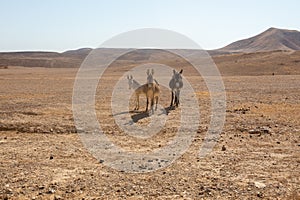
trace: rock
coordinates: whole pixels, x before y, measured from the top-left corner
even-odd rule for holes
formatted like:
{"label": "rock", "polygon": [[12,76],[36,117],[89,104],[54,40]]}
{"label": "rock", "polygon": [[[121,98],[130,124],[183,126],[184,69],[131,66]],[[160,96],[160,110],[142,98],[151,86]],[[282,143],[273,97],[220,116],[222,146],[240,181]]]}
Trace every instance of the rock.
{"label": "rock", "polygon": [[251,110],[250,109],[249,106],[248,108],[237,108],[232,111],[235,113],[247,114],[245,113]]}
{"label": "rock", "polygon": [[55,189],[51,188],[49,188],[48,193],[49,194],[54,194],[55,193]]}
{"label": "rock", "polygon": [[223,145],[221,150],[224,151],[226,151],[226,149],[225,145]]}
{"label": "rock", "polygon": [[99,162],[100,163],[104,163],[104,160],[100,159]]}
{"label": "rock", "polygon": [[262,127],[261,130],[261,132],[268,134],[271,133],[271,129],[268,127]]}
{"label": "rock", "polygon": [[41,190],[43,190],[45,187],[41,185],[42,186],[37,187]]}
{"label": "rock", "polygon": [[43,131],[42,127],[38,127],[34,130],[38,133],[44,132]]}
{"label": "rock", "polygon": [[6,189],[6,194],[12,194],[13,192],[13,190],[9,188]]}
{"label": "rock", "polygon": [[63,198],[61,196],[57,195],[55,195],[54,198],[54,200],[61,200]]}
{"label": "rock", "polygon": [[259,134],[261,132],[259,130],[255,129],[251,129],[247,132],[250,134]]}
{"label": "rock", "polygon": [[260,189],[264,188],[267,186],[263,183],[259,182],[254,182],[255,187],[259,188]]}
{"label": "rock", "polygon": [[265,134],[271,134],[271,129],[268,127],[258,127],[254,129],[251,129],[247,132],[250,134],[260,134],[264,133]]}
{"label": "rock", "polygon": [[260,192],[257,192],[257,197],[262,198],[263,196],[264,195]]}
{"label": "rock", "polygon": [[49,159],[52,160],[54,157],[51,155]]}

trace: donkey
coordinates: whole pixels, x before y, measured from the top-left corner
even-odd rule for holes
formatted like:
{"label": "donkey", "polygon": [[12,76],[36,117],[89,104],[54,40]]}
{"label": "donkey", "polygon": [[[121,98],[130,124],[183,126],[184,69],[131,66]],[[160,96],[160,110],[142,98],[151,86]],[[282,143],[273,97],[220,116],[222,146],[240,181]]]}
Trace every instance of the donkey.
{"label": "donkey", "polygon": [[169,86],[171,90],[171,102],[170,107],[172,107],[174,103],[175,104],[177,108],[180,103],[179,98],[180,100],[180,90],[181,90],[183,86],[182,75],[183,70],[182,68],[180,72],[178,72],[173,69],[173,74],[172,78],[169,83]]}
{"label": "donkey", "polygon": [[136,97],[136,105],[134,109],[135,110],[139,110],[139,96],[145,93],[147,101],[146,106],[146,112],[148,111],[149,101],[150,98],[151,105],[151,109],[153,109],[154,104],[154,100],[156,104],[155,110],[157,110],[157,106],[159,98],[160,93],[160,89],[157,81],[153,78],[154,71],[153,69],[151,73],[149,72],[151,71],[147,70],[147,75],[148,75],[147,79],[147,83],[142,85],[134,79],[132,75],[128,75],[127,77],[128,81],[129,89],[134,89]]}

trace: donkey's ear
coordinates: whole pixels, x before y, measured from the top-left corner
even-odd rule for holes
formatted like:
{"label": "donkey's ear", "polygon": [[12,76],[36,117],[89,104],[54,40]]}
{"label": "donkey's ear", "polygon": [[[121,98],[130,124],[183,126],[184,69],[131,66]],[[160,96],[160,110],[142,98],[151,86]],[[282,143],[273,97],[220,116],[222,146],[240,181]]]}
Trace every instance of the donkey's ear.
{"label": "donkey's ear", "polygon": [[130,75],[130,79],[133,79],[133,77],[134,76]]}
{"label": "donkey's ear", "polygon": [[174,68],[173,70],[173,74],[176,74],[176,72]]}
{"label": "donkey's ear", "polygon": [[130,75],[127,75],[127,79],[130,79],[129,76]]}
{"label": "donkey's ear", "polygon": [[182,68],[181,71],[178,73],[182,74],[183,70]]}
{"label": "donkey's ear", "polygon": [[152,75],[154,75],[154,69],[152,69],[151,73],[152,71]]}
{"label": "donkey's ear", "polygon": [[149,75],[150,71],[149,73],[149,69],[147,69],[147,75]]}

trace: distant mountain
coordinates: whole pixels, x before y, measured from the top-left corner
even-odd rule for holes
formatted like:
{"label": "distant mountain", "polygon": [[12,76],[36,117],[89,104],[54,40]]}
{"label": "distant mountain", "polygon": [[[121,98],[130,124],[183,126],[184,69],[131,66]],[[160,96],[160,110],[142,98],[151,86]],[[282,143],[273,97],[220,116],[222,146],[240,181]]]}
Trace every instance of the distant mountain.
{"label": "distant mountain", "polygon": [[246,53],[257,52],[269,51],[282,50],[288,50],[286,51],[293,50],[300,50],[300,32],[296,30],[290,30],[273,28],[269,28],[269,29],[255,36],[250,38],[237,41],[230,44],[220,49],[217,49],[218,52],[242,52]]}
{"label": "distant mountain", "polygon": [[53,52],[32,51],[22,52],[8,52],[0,53],[0,67],[14,66],[33,67],[43,67],[56,68],[67,67],[65,68],[74,67],[79,67],[82,62],[92,49],[88,48],[84,48],[82,49],[72,50],[61,53]]}
{"label": "distant mountain", "polygon": [[66,51],[62,53],[64,56],[78,56],[85,57],[94,49],[90,48],[80,48],[82,49],[72,50]]}
{"label": "distant mountain", "polygon": [[[253,37],[246,39],[237,41],[226,46],[220,49],[212,50],[208,51],[220,69],[223,74],[268,74],[272,73],[279,74],[300,74],[300,44],[300,32],[295,30],[290,30],[271,28]],[[31,51],[25,52],[0,52],[0,69],[5,69],[11,66],[36,67],[57,68],[78,68],[93,49],[89,48],[84,48],[80,49],[66,51],[62,53],[54,52]],[[171,55],[163,51],[155,49],[141,49],[129,52],[119,57],[117,62],[118,66],[126,67],[126,65],[136,65],[144,61],[162,63],[172,66],[179,65],[188,65],[179,58],[174,59]],[[101,50],[98,58],[105,58],[114,53],[122,52],[123,50],[116,48],[106,48]],[[194,54],[196,50],[180,49],[191,56],[196,55],[195,59],[199,59],[198,54]],[[289,52],[294,49],[297,52]],[[252,72],[253,69],[258,70]],[[256,68],[261,66],[261,69]]]}

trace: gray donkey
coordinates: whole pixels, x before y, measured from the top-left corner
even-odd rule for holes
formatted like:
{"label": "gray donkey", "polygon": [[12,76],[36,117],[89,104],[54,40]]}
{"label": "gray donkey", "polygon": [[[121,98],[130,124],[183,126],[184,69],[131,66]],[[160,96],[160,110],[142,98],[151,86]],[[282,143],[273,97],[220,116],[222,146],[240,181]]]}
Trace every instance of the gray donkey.
{"label": "gray donkey", "polygon": [[183,69],[182,68],[180,72],[173,70],[173,74],[172,78],[169,83],[169,86],[171,90],[171,102],[170,107],[174,106],[172,105],[175,104],[177,108],[180,103],[179,98],[180,100],[180,91],[183,86],[182,76],[181,75],[183,71]]}
{"label": "gray donkey", "polygon": [[157,108],[157,107],[160,91],[159,85],[157,81],[153,78],[154,70],[152,69],[151,73],[148,68],[147,73],[148,77],[147,78],[147,83],[142,85],[135,80],[132,75],[128,75],[127,77],[128,81],[129,89],[134,89],[136,97],[136,105],[134,110],[139,110],[139,96],[145,93],[147,101],[146,106],[146,112],[148,111],[149,101],[150,98],[151,105],[151,109],[153,109],[154,104],[154,100],[155,100],[156,106],[155,111]]}

